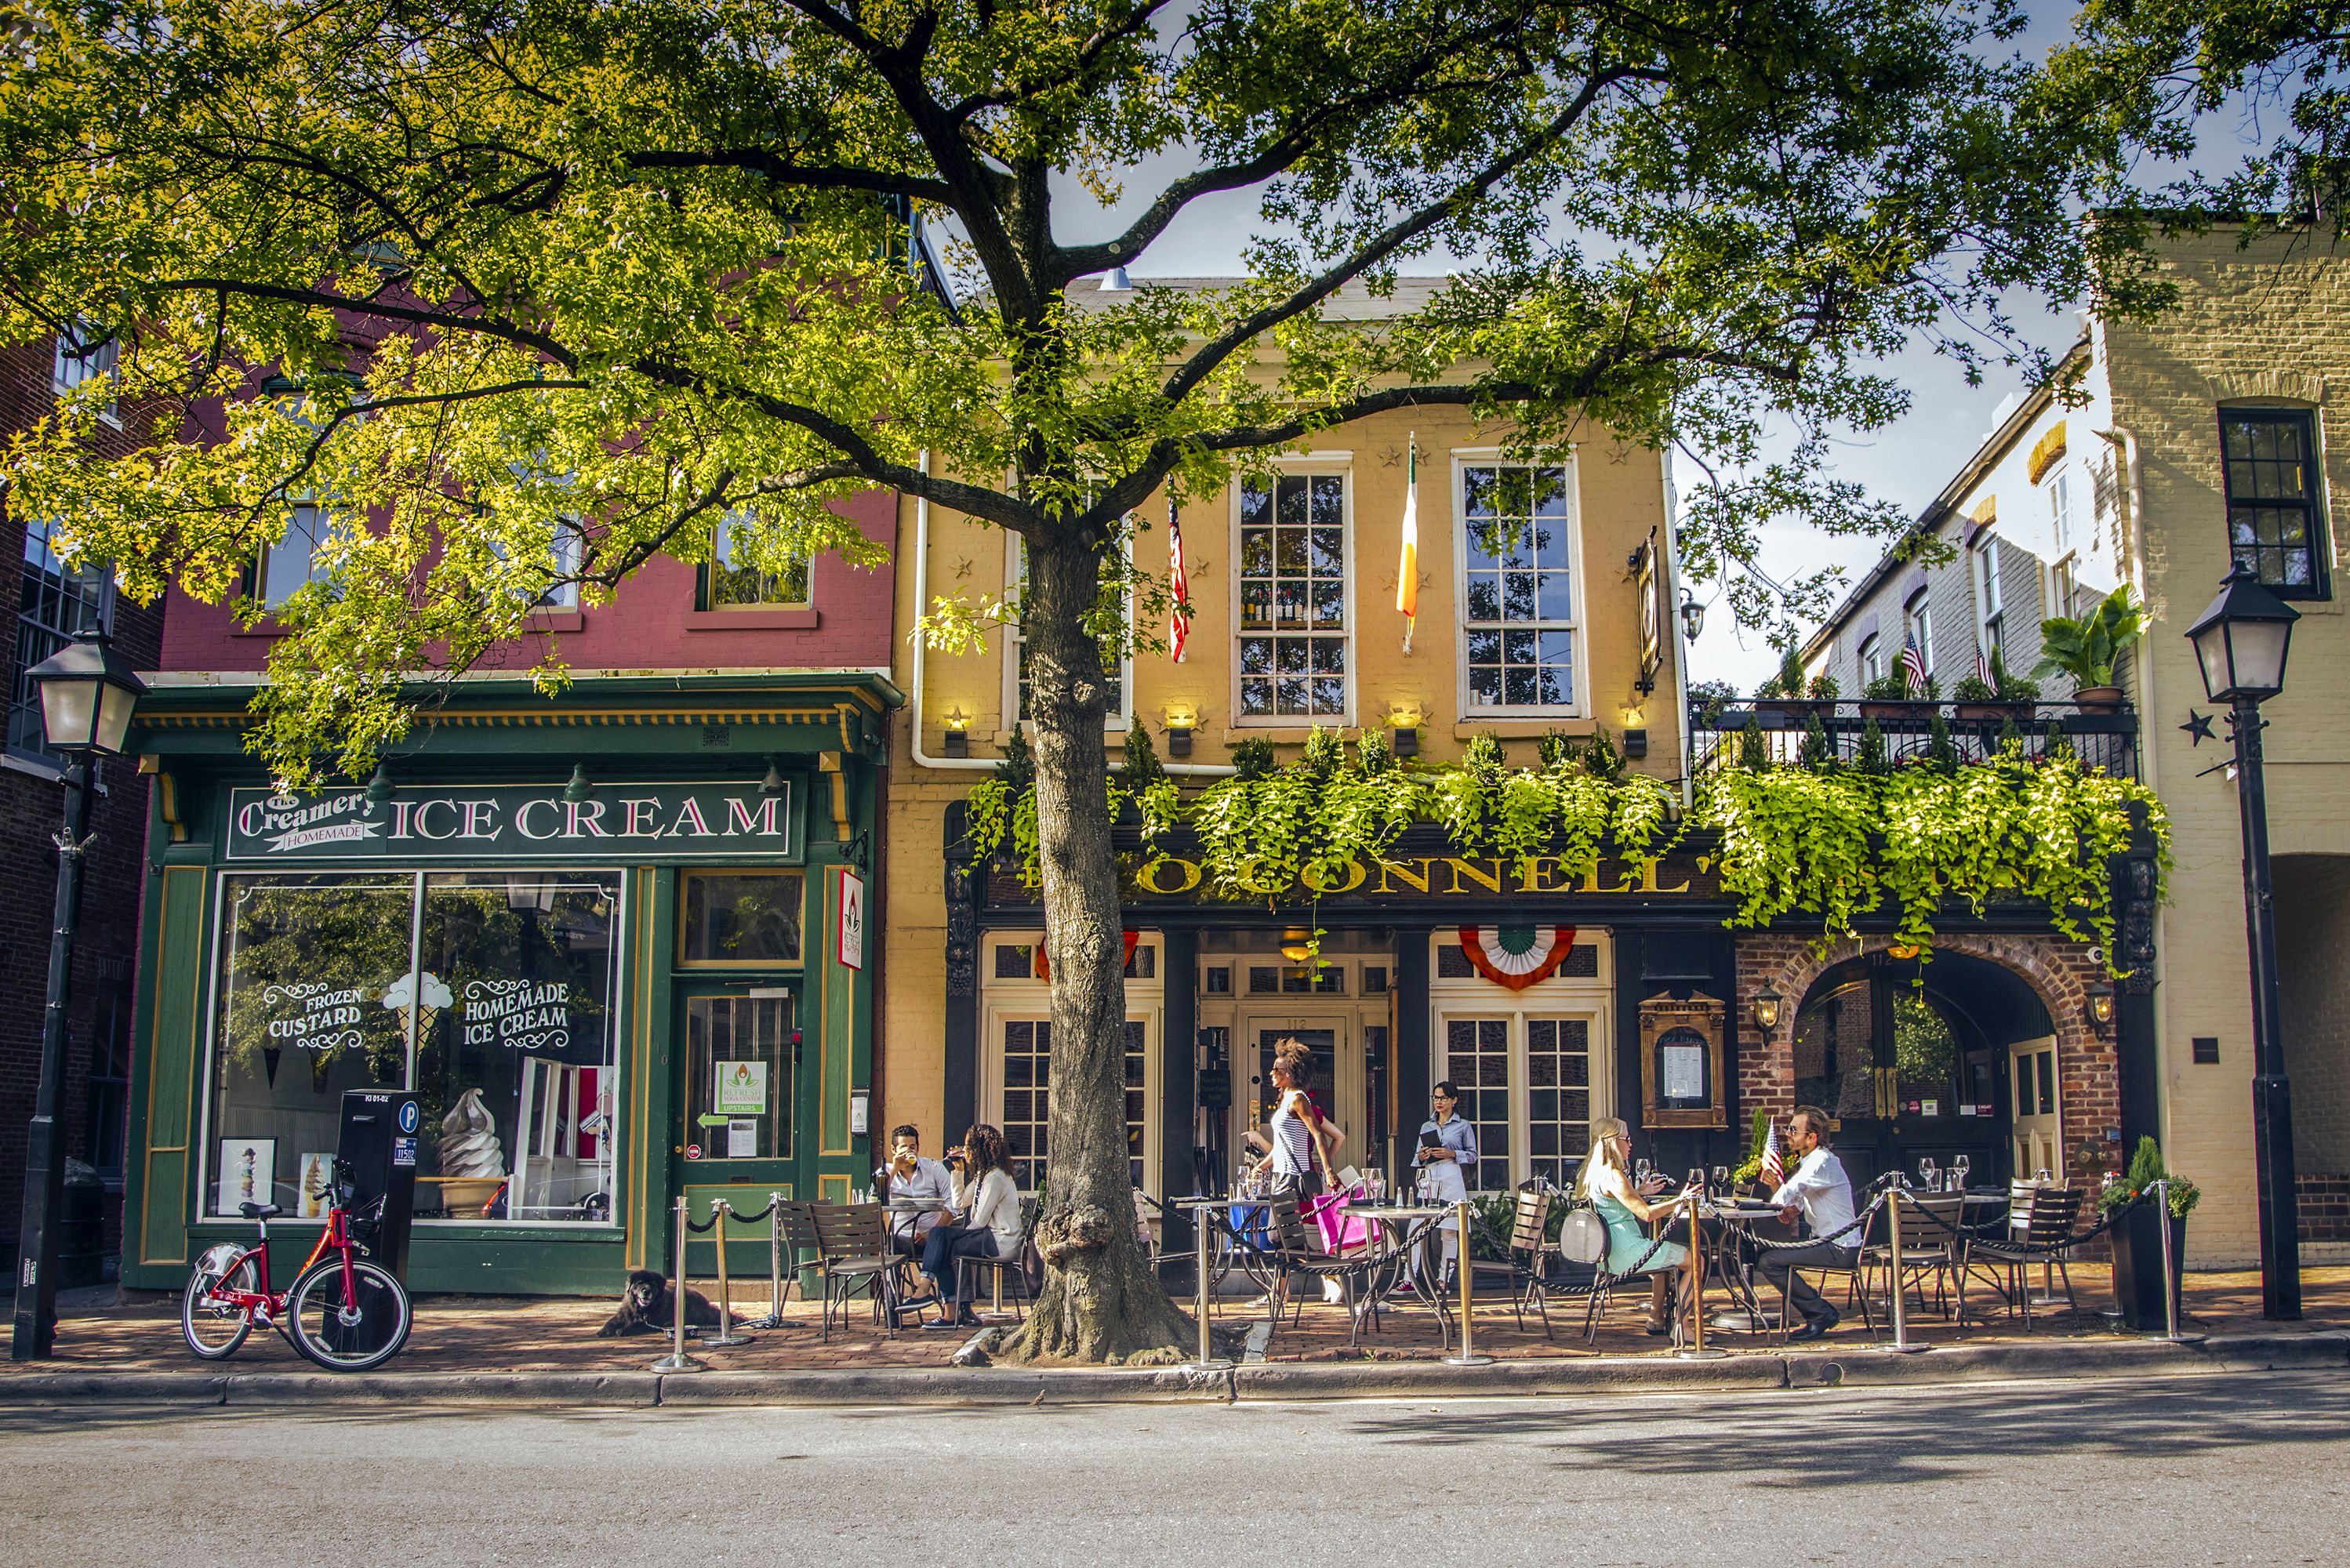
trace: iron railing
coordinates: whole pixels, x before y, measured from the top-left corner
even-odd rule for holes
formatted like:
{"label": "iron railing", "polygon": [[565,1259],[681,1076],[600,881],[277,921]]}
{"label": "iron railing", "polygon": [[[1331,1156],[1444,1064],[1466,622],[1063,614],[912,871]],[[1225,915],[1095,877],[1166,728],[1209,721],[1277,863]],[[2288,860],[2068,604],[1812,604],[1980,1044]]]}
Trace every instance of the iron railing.
{"label": "iron railing", "polygon": [[1887,761],[1898,764],[1930,756],[1938,714],[1960,763],[1986,762],[2012,742],[2029,758],[2040,758],[2055,746],[2068,747],[2085,765],[2117,777],[2137,777],[2138,718],[2132,707],[2086,708],[2069,702],[1976,704],[1944,701],[1749,701],[1720,704],[1693,700],[1690,710],[1691,772],[1696,777],[1737,760],[1749,727],[1758,730],[1766,758],[1774,764],[1800,764],[1815,724],[1828,753],[1847,765],[1860,760],[1872,722],[1882,738]]}

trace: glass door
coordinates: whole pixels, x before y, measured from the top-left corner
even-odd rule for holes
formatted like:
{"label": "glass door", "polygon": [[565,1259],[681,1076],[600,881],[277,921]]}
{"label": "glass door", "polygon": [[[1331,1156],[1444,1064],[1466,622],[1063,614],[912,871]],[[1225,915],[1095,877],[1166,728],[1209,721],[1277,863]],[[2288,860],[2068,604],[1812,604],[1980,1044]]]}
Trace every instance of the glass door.
{"label": "glass door", "polygon": [[[765,1209],[773,1192],[797,1198],[795,1139],[800,1050],[796,1039],[796,995],[789,987],[689,992],[681,1002],[682,1080],[678,1102],[681,1109],[682,1187],[694,1221],[705,1220],[722,1197],[737,1213],[754,1214]],[[762,1220],[754,1224],[728,1224],[730,1272],[766,1272],[768,1224]],[[705,1246],[701,1268],[715,1264]]]}
{"label": "glass door", "polygon": [[1294,1037],[1308,1049],[1314,1075],[1310,1096],[1323,1116],[1347,1135],[1336,1154],[1339,1168],[1376,1164],[1378,1156],[1370,1143],[1363,1109],[1362,1061],[1345,1023],[1334,1017],[1316,1018],[1311,1023],[1274,1023],[1260,1017],[1250,1020],[1247,1035],[1253,1048],[1247,1064],[1249,1079],[1246,1096],[1240,1096],[1243,1130],[1263,1130],[1278,1101],[1271,1073],[1277,1044]]}

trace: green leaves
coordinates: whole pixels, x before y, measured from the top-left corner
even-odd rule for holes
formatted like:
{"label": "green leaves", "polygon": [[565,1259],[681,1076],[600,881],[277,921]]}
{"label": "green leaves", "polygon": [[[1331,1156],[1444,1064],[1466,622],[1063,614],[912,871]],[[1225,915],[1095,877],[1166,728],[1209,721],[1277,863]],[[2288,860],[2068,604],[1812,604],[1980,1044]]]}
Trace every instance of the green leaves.
{"label": "green leaves", "polygon": [[2059,672],[2069,675],[2079,688],[2112,686],[2119,657],[2142,638],[2145,628],[2143,607],[2136,601],[2132,586],[2124,582],[2083,618],[2054,617],[2042,621],[2043,655],[2033,671],[2036,677]]}

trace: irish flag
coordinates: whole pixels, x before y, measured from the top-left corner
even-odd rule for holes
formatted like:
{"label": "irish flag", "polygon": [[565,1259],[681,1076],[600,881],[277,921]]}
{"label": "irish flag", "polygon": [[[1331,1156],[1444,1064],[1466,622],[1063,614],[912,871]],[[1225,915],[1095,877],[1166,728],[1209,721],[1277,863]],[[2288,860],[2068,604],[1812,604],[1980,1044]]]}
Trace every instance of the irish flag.
{"label": "irish flag", "polygon": [[1409,444],[1407,496],[1400,529],[1400,557],[1396,607],[1408,622],[1403,649],[1409,653],[1416,623],[1418,576],[1417,457],[1415,432]]}

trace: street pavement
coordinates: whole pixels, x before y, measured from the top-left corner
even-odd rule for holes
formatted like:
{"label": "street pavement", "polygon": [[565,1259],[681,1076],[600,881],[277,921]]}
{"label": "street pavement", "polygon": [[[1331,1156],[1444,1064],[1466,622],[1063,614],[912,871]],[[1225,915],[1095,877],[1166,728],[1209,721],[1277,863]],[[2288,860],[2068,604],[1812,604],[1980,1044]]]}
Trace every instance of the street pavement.
{"label": "street pavement", "polygon": [[541,1412],[489,1407],[269,1413],[105,1409],[0,1413],[0,1563],[49,1568],[160,1562],[644,1564],[897,1561],[922,1563],[1085,1564],[1538,1563],[1568,1564],[2340,1563],[2350,1517],[2350,1375],[2308,1373],[1729,1395],[1010,1408],[666,1409]]}

